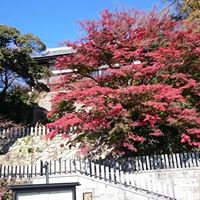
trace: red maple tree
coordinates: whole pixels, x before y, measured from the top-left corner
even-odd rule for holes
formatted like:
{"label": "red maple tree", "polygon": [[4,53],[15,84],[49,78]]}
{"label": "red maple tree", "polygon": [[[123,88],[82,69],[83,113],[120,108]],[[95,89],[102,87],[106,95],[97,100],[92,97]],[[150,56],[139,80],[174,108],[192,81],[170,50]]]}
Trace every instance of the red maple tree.
{"label": "red maple tree", "polygon": [[[57,69],[70,69],[71,73],[64,76],[59,87],[64,92],[59,92],[52,100],[53,108],[49,115],[53,121],[47,125],[53,129],[47,137],[51,139],[60,132],[71,142],[77,142],[82,153],[89,155],[96,154],[100,155],[103,153],[117,155],[128,155],[158,153],[175,152],[200,148],[200,34],[194,30],[197,24],[192,24],[186,21],[173,21],[165,14],[159,15],[153,12],[147,14],[131,10],[113,13],[105,9],[101,14],[99,20],[94,21],[90,20],[81,23],[86,35],[79,41],[67,44],[75,49],[76,53],[70,56],[62,56],[57,59]],[[71,126],[77,126],[70,135]]]}

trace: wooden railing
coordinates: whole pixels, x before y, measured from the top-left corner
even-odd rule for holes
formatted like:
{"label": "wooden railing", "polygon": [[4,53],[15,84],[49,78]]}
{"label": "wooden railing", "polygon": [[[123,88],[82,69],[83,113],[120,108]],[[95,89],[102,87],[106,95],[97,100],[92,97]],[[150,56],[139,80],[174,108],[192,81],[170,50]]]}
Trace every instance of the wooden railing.
{"label": "wooden railing", "polygon": [[[54,75],[44,79],[39,80],[39,82],[46,84],[50,89],[55,89],[55,86],[62,84],[62,78],[65,74],[70,73],[72,73],[68,70],[60,70],[62,71],[58,70],[59,71],[55,70],[51,71],[54,73],[56,72],[54,71],[58,71]],[[90,74],[93,78],[98,78],[102,77],[109,76],[112,74],[107,72],[106,73],[105,69],[98,69],[100,70],[95,71]]]}

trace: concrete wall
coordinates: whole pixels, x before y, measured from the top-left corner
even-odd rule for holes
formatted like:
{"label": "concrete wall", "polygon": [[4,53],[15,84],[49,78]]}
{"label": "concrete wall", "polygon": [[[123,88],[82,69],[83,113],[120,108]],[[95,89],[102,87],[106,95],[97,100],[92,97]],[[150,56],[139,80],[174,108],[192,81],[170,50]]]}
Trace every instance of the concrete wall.
{"label": "concrete wall", "polygon": [[[191,168],[189,169],[179,169],[161,170],[141,172],[130,174],[129,178],[133,184],[144,189],[148,189],[148,190],[174,197],[178,200],[200,200],[200,168]],[[140,200],[153,199],[142,194],[132,189],[126,189],[122,186],[100,180],[96,178],[87,177],[82,175],[69,175],[67,176],[53,176],[49,179],[51,183],[60,182],[80,182],[81,186],[77,187],[77,200],[82,200],[83,192],[92,192],[93,200]],[[33,181],[35,183],[45,183],[45,177],[41,177],[43,178],[38,178]]]}
{"label": "concrete wall", "polygon": [[[93,192],[92,193],[93,200],[146,200],[149,198],[136,192],[130,192],[130,190],[124,190],[124,187],[119,186],[102,181],[91,178],[78,175],[68,175],[70,176],[56,177],[50,178],[50,183],[75,182],[79,182],[81,185],[77,187],[77,200],[82,200],[83,198],[83,193],[89,192]],[[33,183],[38,184],[46,183],[45,182],[45,178],[37,178],[39,179],[35,179]]]}
{"label": "concrete wall", "polygon": [[[200,200],[200,169],[198,168],[191,168],[187,169],[182,169],[158,170],[154,171],[142,172],[135,174],[132,175],[132,179],[139,183],[140,182],[146,182],[142,180],[146,180],[148,186],[155,188],[152,190],[157,191],[163,191],[163,193],[168,194],[174,194],[175,197],[179,200]],[[153,183],[151,185],[149,181]]]}

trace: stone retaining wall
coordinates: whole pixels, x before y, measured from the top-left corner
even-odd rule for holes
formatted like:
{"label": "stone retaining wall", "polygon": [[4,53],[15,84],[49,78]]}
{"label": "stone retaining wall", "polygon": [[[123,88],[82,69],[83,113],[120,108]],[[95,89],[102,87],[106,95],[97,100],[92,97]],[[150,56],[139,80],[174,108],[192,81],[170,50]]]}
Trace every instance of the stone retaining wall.
{"label": "stone retaining wall", "polygon": [[45,140],[44,136],[27,136],[22,138],[18,138],[10,147],[8,151],[5,155],[0,155],[0,164],[7,165],[23,165],[34,164],[38,161],[41,160],[45,161],[54,160],[71,158],[75,158],[77,154],[77,153],[76,149],[72,147],[71,149],[67,146],[67,141],[62,139],[61,136],[57,135],[53,140],[47,141]]}

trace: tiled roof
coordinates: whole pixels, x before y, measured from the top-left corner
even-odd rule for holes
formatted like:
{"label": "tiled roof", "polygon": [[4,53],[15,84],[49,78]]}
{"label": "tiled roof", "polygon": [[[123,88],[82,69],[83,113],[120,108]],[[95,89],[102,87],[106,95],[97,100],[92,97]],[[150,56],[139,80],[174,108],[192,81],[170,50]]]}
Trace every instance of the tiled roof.
{"label": "tiled roof", "polygon": [[35,58],[40,58],[51,57],[55,57],[57,56],[70,54],[75,53],[75,49],[74,51],[71,47],[60,47],[56,48],[47,48],[44,52],[35,54],[32,54],[32,57]]}

